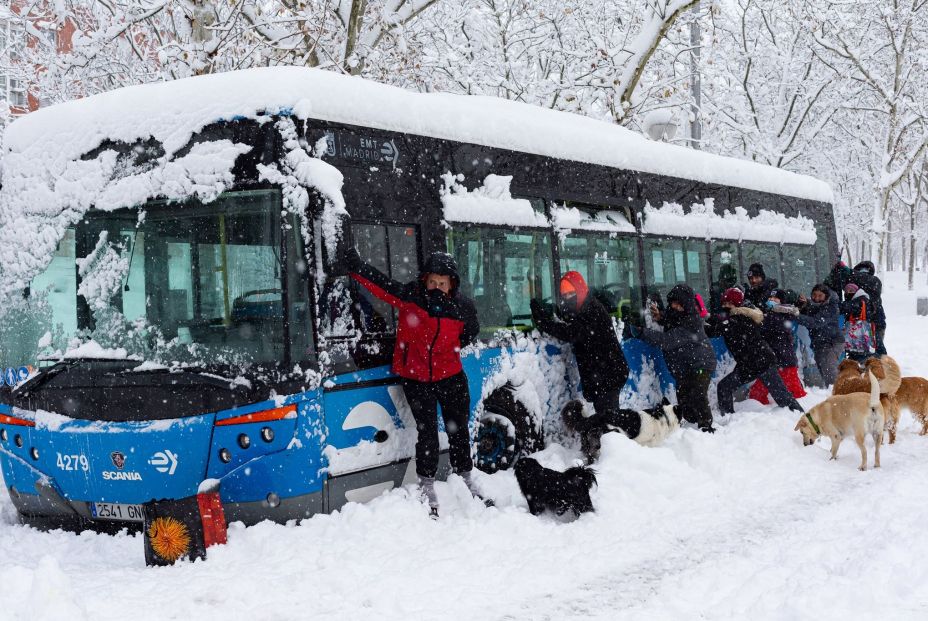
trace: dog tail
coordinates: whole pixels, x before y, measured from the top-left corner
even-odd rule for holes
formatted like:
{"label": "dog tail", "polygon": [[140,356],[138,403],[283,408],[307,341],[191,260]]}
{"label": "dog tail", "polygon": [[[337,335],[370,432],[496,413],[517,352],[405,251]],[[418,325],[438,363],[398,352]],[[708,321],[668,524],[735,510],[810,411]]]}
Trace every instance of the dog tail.
{"label": "dog tail", "polygon": [[870,397],[870,401],[869,405],[872,410],[880,406],[880,385],[878,380],[872,371],[868,371],[868,373],[871,385]]}

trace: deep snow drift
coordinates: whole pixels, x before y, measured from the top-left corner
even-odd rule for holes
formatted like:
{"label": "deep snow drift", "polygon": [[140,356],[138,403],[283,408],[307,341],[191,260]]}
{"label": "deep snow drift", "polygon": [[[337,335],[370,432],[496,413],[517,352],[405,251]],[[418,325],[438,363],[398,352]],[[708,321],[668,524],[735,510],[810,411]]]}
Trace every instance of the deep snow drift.
{"label": "deep snow drift", "polygon": [[[605,437],[595,498],[597,513],[569,524],[529,515],[510,472],[479,479],[499,504],[491,510],[468,498],[461,479],[438,485],[444,513],[435,523],[405,489],[394,491],[366,505],[350,504],[341,513],[309,519],[298,526],[260,525],[246,529],[232,525],[228,545],[210,549],[208,561],[155,569],[145,568],[141,536],[45,533],[14,524],[13,510],[5,494],[0,502],[0,619],[256,619],[303,619],[327,616],[337,619],[643,619],[701,618],[802,619],[928,619],[928,539],[923,532],[928,520],[928,437],[917,436],[919,427],[905,413],[896,445],[884,447],[881,469],[858,472],[859,455],[853,442],[846,442],[836,463],[828,461],[828,440],[805,449],[794,427],[797,416],[782,410],[747,403],[712,437],[689,428],[675,433],[663,447],[647,449],[614,434]],[[915,317],[915,294],[905,291],[903,274],[887,277],[888,347],[906,373],[928,376],[928,354],[922,350],[928,317]],[[566,465],[579,456],[572,448],[550,447],[542,456],[550,463]],[[819,390],[802,401],[808,407],[823,398]]]}

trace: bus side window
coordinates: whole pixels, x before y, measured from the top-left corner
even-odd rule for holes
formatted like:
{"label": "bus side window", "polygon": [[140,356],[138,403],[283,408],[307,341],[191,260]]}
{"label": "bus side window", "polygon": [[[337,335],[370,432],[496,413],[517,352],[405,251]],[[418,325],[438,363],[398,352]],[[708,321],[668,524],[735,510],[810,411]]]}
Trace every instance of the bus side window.
{"label": "bus side window", "polygon": [[[330,358],[337,365],[352,364],[359,370],[390,363],[394,346],[397,314],[393,307],[371,294],[366,288],[347,276],[328,279],[321,296],[322,333],[331,340],[329,348]],[[404,284],[414,279],[419,272],[418,231],[417,226],[353,222],[350,228],[350,243],[357,249],[362,260],[392,279]]]}
{"label": "bus side window", "polygon": [[474,300],[481,326],[481,336],[487,337],[502,329],[532,326],[530,302],[533,298],[553,303],[552,251],[549,233],[538,231],[513,232],[497,228],[462,225],[460,229],[448,232],[448,246],[459,267],[462,293]]}
{"label": "bus side window", "polygon": [[814,247],[810,245],[784,245],[784,280],[781,284],[785,287],[792,289],[801,294],[809,296],[812,288],[817,283],[816,276]]}
{"label": "bus side window", "polygon": [[644,240],[646,281],[649,293],[657,293],[664,299],[671,288],[677,284],[686,283],[705,299],[708,292],[708,274],[706,245],[704,241],[676,239],[647,238]]}
{"label": "bus side window", "polygon": [[710,312],[715,313],[721,311],[721,297],[726,289],[737,286],[740,280],[739,275],[739,250],[737,242],[726,240],[716,240],[711,242],[711,254],[713,270],[710,289],[710,298],[707,302]]}
{"label": "bus side window", "polygon": [[778,281],[779,285],[784,287],[793,286],[784,282],[780,260],[780,250],[777,244],[772,243],[742,242],[743,263],[746,271],[753,263],[759,263],[763,265],[765,274],[768,279],[774,279]]}
{"label": "bus side window", "polygon": [[584,277],[592,292],[604,305],[610,313],[616,312],[621,304],[630,305],[636,293],[637,269],[636,244],[634,238],[596,233],[574,232],[560,240],[560,266],[562,275],[568,271],[577,271]]}
{"label": "bus side window", "polygon": [[[352,240],[363,261],[380,271],[397,282],[406,283],[415,279],[419,273],[418,248],[418,232],[415,226],[403,225],[355,223],[351,225]],[[365,288],[354,282],[352,288],[353,297],[360,310],[361,331],[368,334],[394,334],[397,316],[395,310],[390,305],[374,296]]]}

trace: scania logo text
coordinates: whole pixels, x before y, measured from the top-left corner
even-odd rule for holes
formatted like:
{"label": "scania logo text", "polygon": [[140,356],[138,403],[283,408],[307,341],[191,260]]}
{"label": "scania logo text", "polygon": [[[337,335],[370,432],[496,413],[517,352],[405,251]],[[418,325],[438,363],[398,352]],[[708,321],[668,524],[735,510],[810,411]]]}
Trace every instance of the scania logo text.
{"label": "scania logo text", "polygon": [[133,471],[103,471],[102,476],[104,480],[115,481],[141,481],[142,478],[139,472]]}

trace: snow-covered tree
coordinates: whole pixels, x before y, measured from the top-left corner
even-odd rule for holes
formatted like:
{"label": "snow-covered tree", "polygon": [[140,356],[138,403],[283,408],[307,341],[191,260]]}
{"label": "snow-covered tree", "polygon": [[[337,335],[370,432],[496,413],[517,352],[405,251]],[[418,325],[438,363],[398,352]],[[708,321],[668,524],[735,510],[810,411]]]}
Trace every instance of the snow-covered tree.
{"label": "snow-covered tree", "polygon": [[878,144],[874,150],[880,162],[871,225],[873,257],[880,266],[886,257],[887,228],[895,190],[920,162],[928,148],[928,110],[925,103],[926,66],[925,50],[928,43],[928,2],[924,0],[891,0],[875,3],[858,0],[807,0],[803,8],[807,19],[812,26],[815,40],[836,78],[845,86],[845,108],[875,130]]}

